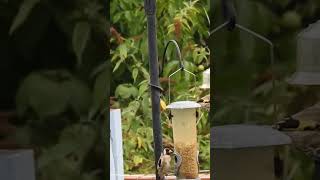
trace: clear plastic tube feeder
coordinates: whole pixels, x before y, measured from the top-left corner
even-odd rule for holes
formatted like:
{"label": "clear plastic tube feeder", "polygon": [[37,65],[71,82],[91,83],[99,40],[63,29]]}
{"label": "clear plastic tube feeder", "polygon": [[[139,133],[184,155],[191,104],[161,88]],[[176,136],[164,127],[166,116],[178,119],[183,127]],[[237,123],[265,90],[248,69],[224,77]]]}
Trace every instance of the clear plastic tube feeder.
{"label": "clear plastic tube feeder", "polygon": [[198,156],[197,131],[197,110],[201,107],[198,103],[191,101],[178,101],[171,104],[166,108],[170,110],[170,117],[172,121],[173,135],[174,146],[175,150],[180,156],[182,160],[178,172],[177,179],[198,179],[199,173]]}

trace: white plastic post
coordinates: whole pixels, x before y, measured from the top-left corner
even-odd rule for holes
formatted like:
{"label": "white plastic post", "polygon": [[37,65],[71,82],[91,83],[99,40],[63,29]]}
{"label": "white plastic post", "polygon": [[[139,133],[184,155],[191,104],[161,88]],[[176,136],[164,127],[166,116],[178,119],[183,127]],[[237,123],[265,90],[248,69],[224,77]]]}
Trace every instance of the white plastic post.
{"label": "white plastic post", "polygon": [[114,155],[112,150],[112,146],[111,139],[110,140],[110,180],[116,180],[116,175],[115,166],[115,162],[113,157]]}
{"label": "white plastic post", "polygon": [[110,160],[113,158],[114,162],[115,175],[116,179],[117,180],[124,180],[124,174],[123,155],[123,146],[122,135],[121,116],[121,110],[119,109],[111,109],[110,112],[110,138],[112,138],[111,142],[112,152],[113,152],[112,157]]}
{"label": "white plastic post", "polygon": [[26,150],[0,150],[0,180],[35,180],[35,172],[34,157],[33,150],[29,150],[25,149]]}

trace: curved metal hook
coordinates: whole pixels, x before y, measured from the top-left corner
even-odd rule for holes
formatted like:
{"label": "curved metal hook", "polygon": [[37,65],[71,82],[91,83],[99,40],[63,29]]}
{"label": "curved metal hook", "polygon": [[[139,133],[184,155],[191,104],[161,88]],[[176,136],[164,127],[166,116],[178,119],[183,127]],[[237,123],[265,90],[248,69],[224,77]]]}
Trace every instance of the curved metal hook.
{"label": "curved metal hook", "polygon": [[231,31],[235,28],[236,24],[236,11],[234,5],[233,0],[221,0],[222,9],[223,15],[228,21],[227,27],[229,31]]}
{"label": "curved metal hook", "polygon": [[191,72],[184,68],[186,67],[184,66],[181,54],[180,48],[177,42],[178,41],[172,40],[170,40],[166,45],[163,56],[162,67],[161,71],[160,71],[162,75],[162,73],[164,68],[163,67],[165,61],[165,57],[167,49],[171,42],[172,43],[175,45],[176,49],[179,59],[179,69],[174,72],[168,76],[169,80],[168,78],[169,83],[168,81],[169,90],[168,88],[169,98],[169,103],[171,103],[171,92],[170,94],[171,89],[171,85],[170,80],[171,82],[171,77],[180,71],[184,71],[190,74],[194,77],[194,81],[196,82],[196,76],[195,74]]}
{"label": "curved metal hook", "polygon": [[182,60],[181,51],[179,46],[177,42],[178,41],[172,40],[170,40],[166,45],[163,56],[162,64],[161,67],[162,65],[160,72],[159,70],[160,74],[159,75],[163,73],[164,65],[165,61],[165,57],[167,49],[171,42],[172,43],[175,45],[177,54],[178,54],[180,64],[179,64],[181,69],[184,69],[184,65]]}

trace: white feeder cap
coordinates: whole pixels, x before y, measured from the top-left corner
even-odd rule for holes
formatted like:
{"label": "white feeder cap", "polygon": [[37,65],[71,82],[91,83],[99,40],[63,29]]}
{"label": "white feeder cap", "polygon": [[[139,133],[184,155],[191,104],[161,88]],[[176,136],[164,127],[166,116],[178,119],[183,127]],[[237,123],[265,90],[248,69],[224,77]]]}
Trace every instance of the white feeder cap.
{"label": "white feeder cap", "polygon": [[201,105],[193,101],[180,101],[172,103],[167,106],[167,109],[185,109],[200,108],[201,106]]}
{"label": "white feeder cap", "polygon": [[289,136],[279,131],[274,129],[270,126],[246,125],[226,125],[224,126],[218,126],[211,128],[211,148],[218,149],[234,149],[241,148],[260,147],[271,146],[284,145],[291,144],[291,140]]}
{"label": "white feeder cap", "polygon": [[210,68],[209,68],[203,72],[203,81],[201,86],[200,87],[200,88],[205,89],[210,89]]}

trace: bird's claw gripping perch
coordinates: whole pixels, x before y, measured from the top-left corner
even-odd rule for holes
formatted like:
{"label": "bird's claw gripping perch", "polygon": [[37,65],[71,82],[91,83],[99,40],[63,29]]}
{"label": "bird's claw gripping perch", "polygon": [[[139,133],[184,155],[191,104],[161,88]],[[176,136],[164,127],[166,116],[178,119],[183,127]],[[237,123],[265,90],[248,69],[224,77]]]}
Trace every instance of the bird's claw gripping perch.
{"label": "bird's claw gripping perch", "polygon": [[171,155],[173,151],[172,150],[168,148],[164,148],[162,153],[161,154],[161,155],[157,163],[157,172],[160,178],[160,180],[165,180],[165,176],[167,176],[169,172],[170,169]]}

